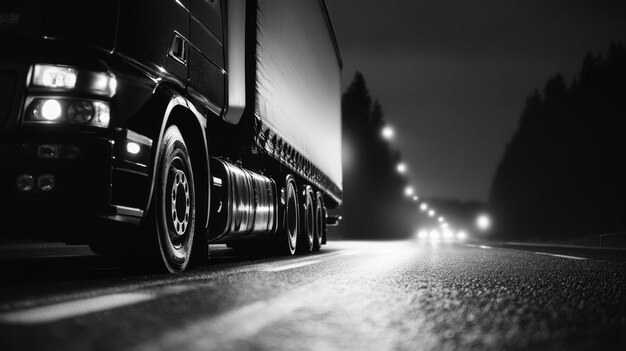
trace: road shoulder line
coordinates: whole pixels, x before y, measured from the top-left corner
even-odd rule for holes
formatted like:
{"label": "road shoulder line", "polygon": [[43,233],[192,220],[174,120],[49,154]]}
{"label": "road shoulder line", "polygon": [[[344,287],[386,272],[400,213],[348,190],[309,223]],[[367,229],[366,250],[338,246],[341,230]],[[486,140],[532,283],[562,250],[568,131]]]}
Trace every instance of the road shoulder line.
{"label": "road shoulder line", "polygon": [[309,260],[307,261],[290,264],[282,265],[274,267],[263,268],[258,270],[258,271],[267,272],[276,272],[293,269],[302,267],[310,265],[321,262],[321,260]]}
{"label": "road shoulder line", "polygon": [[560,254],[556,254],[543,252],[534,252],[534,254],[541,255],[551,256],[556,257],[570,259],[581,260],[585,260],[588,258],[573,256]]}
{"label": "road shoulder line", "polygon": [[0,323],[5,324],[36,324],[52,322],[59,320],[75,317],[134,304],[154,299],[156,295],[145,293],[120,293],[69,301],[13,311],[0,314]]}
{"label": "road shoulder line", "polygon": [[521,242],[494,242],[491,244],[498,245],[530,247],[554,248],[569,249],[594,250],[602,251],[625,252],[626,248],[612,247],[591,246],[579,245],[561,244],[543,243]]}

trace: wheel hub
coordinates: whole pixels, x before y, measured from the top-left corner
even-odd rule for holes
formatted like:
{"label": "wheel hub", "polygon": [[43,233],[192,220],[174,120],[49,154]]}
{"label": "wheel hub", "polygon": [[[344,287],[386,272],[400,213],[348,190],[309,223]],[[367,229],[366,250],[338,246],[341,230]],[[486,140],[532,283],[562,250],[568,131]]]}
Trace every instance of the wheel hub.
{"label": "wheel hub", "polygon": [[189,224],[190,206],[190,197],[188,180],[184,172],[175,168],[173,171],[173,182],[171,188],[171,215],[173,228],[178,236],[183,236]]}

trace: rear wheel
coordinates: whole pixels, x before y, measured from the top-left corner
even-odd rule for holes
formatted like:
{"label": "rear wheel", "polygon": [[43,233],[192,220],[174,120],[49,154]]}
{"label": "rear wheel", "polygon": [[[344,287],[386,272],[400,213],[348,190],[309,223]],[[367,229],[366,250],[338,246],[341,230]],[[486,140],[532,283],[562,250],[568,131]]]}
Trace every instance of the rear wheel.
{"label": "rear wheel", "polygon": [[296,251],[298,234],[299,232],[300,224],[298,200],[295,181],[290,177],[287,178],[285,189],[285,201],[281,233],[278,235],[279,245],[278,245],[280,252],[289,255],[294,255]]}
{"label": "rear wheel", "polygon": [[315,215],[314,242],[313,250],[316,251],[320,250],[323,242],[324,228],[325,219],[324,212],[323,200],[322,196],[319,192],[316,197],[315,211]]}
{"label": "rear wheel", "polygon": [[315,225],[315,212],[314,207],[313,192],[311,187],[307,185],[303,189],[301,195],[301,210],[300,214],[302,219],[300,228],[301,230],[299,237],[298,248],[301,253],[310,253],[314,247]]}

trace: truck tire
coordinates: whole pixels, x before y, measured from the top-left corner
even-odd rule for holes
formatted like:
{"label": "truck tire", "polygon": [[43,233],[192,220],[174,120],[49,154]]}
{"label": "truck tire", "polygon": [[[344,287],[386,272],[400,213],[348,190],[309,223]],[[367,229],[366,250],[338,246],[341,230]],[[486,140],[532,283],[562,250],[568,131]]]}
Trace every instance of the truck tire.
{"label": "truck tire", "polygon": [[296,251],[300,225],[298,198],[295,181],[289,176],[286,181],[285,190],[285,199],[284,212],[282,218],[282,227],[278,236],[278,247],[280,254],[294,255]]}
{"label": "truck tire", "polygon": [[324,206],[322,212],[323,210],[322,218],[323,222],[321,223],[323,224],[322,229],[322,244],[326,244],[327,242],[327,223],[328,211],[326,207]]}
{"label": "truck tire", "polygon": [[302,188],[301,207],[300,217],[302,217],[300,229],[298,247],[300,253],[305,254],[312,252],[314,247],[315,225],[315,213],[313,196],[313,192],[311,186],[307,185]]}
{"label": "truck tire", "polygon": [[155,177],[155,189],[152,206],[153,221],[156,232],[158,246],[161,268],[172,273],[183,272],[189,262],[195,229],[196,203],[193,173],[189,153],[182,135],[177,127],[173,125],[167,129],[162,140],[161,151],[158,160],[158,165]]}
{"label": "truck tire", "polygon": [[320,250],[323,242],[324,228],[325,219],[324,214],[324,208],[322,195],[318,192],[316,196],[315,209],[315,214],[314,243],[313,250],[318,251]]}

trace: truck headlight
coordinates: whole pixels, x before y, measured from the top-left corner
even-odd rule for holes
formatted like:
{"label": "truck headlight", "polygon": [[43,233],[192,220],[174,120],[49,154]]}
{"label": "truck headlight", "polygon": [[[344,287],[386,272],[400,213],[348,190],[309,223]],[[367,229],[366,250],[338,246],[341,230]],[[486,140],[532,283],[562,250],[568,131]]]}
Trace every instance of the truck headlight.
{"label": "truck headlight", "polygon": [[75,68],[53,65],[35,64],[33,70],[33,75],[32,84],[36,86],[54,88],[74,89],[77,81],[77,71]]}
{"label": "truck headlight", "polygon": [[114,75],[108,72],[98,72],[60,65],[46,64],[34,64],[32,71],[32,78],[30,84],[31,87],[48,89],[56,91],[64,91],[68,90],[77,92],[111,97],[115,95],[117,86],[117,81]]}
{"label": "truck headlight", "polygon": [[96,71],[61,65],[40,63],[32,65],[31,76],[29,83],[29,96],[25,99],[23,122],[28,124],[32,123],[45,124],[65,124],[84,125],[105,128],[109,127],[110,117],[110,110],[109,99],[115,95],[118,82],[112,73],[104,71]]}
{"label": "truck headlight", "polygon": [[40,116],[37,116],[44,120],[53,121],[61,117],[62,113],[62,108],[58,100],[54,99],[50,99],[42,101],[41,106],[37,111]]}
{"label": "truck headlight", "polygon": [[27,107],[24,119],[24,123],[63,124],[76,124],[107,128],[110,120],[110,108],[108,102],[95,100],[59,97],[30,97],[27,101]]}

